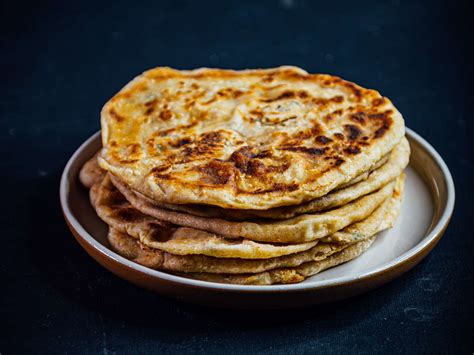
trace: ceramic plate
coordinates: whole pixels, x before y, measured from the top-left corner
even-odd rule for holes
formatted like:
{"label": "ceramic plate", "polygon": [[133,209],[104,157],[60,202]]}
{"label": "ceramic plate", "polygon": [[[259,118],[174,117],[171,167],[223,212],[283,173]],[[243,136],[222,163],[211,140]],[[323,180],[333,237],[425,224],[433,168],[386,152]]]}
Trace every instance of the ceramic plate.
{"label": "ceramic plate", "polygon": [[195,280],[180,277],[147,268],[130,261],[110,250],[106,238],[107,227],[97,216],[89,203],[88,192],[80,183],[78,177],[80,168],[101,146],[99,131],[80,146],[68,162],[63,173],[60,186],[60,199],[65,219],[74,236],[82,247],[100,264],[118,276],[133,283],[161,294],[191,302],[214,306],[220,306],[244,308],[278,308],[303,306],[337,300],[359,294],[379,286],[397,277],[411,268],[423,259],[432,249],[440,239],[448,224],[454,207],[455,193],[451,174],[442,159],[432,146],[412,130],[406,129],[412,151],[410,163],[406,171],[407,177],[403,204],[400,216],[392,229],[381,233],[369,250],[354,260],[311,277],[300,284],[260,286],[229,285]]}

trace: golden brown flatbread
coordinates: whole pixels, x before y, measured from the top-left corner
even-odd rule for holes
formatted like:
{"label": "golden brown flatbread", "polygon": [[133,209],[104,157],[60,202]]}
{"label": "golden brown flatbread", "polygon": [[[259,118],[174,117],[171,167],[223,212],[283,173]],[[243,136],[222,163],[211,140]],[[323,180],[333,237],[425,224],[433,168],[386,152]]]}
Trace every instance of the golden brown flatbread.
{"label": "golden brown flatbread", "polygon": [[82,184],[86,187],[90,189],[93,185],[98,184],[102,181],[106,174],[106,173],[99,165],[97,160],[98,152],[93,157],[86,162],[81,169],[79,174],[79,178]]}
{"label": "golden brown flatbread", "polygon": [[[140,264],[159,270],[198,273],[229,274],[257,274],[276,269],[289,268],[297,268],[299,273],[306,273],[306,276],[319,267],[309,263],[319,262],[356,244],[366,246],[360,243],[372,238],[378,232],[390,227],[396,218],[400,209],[404,182],[404,178],[400,176],[392,198],[388,200],[371,215],[363,221],[354,224],[337,233],[335,239],[342,240],[349,244],[321,243],[306,251],[268,259],[259,259],[253,260],[216,258],[203,255],[175,255],[153,248],[149,242],[144,242],[111,228],[108,237],[111,247],[120,254]],[[350,249],[358,252],[362,249],[358,247]],[[284,272],[294,275],[293,270]],[[254,275],[248,276],[251,280],[255,279]],[[219,276],[227,280],[228,276]],[[238,275],[239,279],[247,276]],[[282,275],[281,269],[277,274]],[[356,255],[351,251],[349,255]],[[337,258],[338,262],[343,259]],[[197,274],[192,277],[199,277]]]}
{"label": "golden brown flatbread", "polygon": [[303,214],[289,219],[273,221],[264,220],[234,221],[216,218],[208,218],[160,208],[146,200],[141,199],[116,178],[112,177],[112,182],[131,204],[137,210],[158,220],[213,233],[228,238],[241,238],[268,243],[304,243],[314,241],[327,236],[351,224],[362,220],[367,217],[379,206],[392,195],[395,181],[390,182],[379,190],[374,192],[333,210],[310,214]]}
{"label": "golden brown flatbread", "polygon": [[115,187],[107,175],[100,184],[94,185],[90,192],[92,203],[99,217],[111,227],[122,233],[126,233],[138,239],[148,246],[177,255],[199,254],[223,258],[235,258],[258,259],[268,258],[286,255],[310,249],[316,245],[317,241],[297,244],[283,244],[261,243],[241,238],[235,239],[227,239],[219,235],[196,229],[177,226],[170,223],[164,222],[144,214],[135,209]]}
{"label": "golden brown flatbread", "polygon": [[235,209],[265,210],[275,207],[300,204],[322,196],[365,172],[399,143],[404,135],[404,122],[402,116],[389,100],[373,90],[369,90],[336,77],[322,74],[310,74],[296,67],[282,67],[273,69],[236,71],[205,68],[191,71],[180,71],[167,68],[156,68],[143,73],[127,85],[104,106],[101,117],[103,148],[99,157],[100,166],[109,171],[130,187],[155,201],[176,204],[200,203]]}
{"label": "golden brown flatbread", "polygon": [[[230,220],[248,220],[257,218],[280,219],[288,219],[302,214],[319,212],[344,205],[365,195],[378,190],[401,174],[404,169],[408,164],[410,152],[408,141],[404,137],[402,140],[387,157],[387,161],[383,164],[383,159],[369,172],[363,174],[351,181],[349,185],[330,192],[326,195],[299,205],[286,206],[274,208],[266,210],[238,210],[226,209],[214,206],[206,205],[184,205],[161,203],[156,202],[134,191],[128,193],[134,193],[138,199],[141,199],[159,208],[192,214],[197,216],[219,218]],[[124,189],[128,189],[123,183],[117,182]]]}

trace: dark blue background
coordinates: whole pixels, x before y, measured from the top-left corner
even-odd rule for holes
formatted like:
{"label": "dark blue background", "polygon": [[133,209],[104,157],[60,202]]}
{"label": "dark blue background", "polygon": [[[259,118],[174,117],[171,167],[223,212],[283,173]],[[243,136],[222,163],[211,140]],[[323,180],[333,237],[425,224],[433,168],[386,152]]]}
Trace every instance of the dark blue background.
{"label": "dark blue background", "polygon": [[[473,68],[471,11],[461,2],[424,1],[318,1],[287,0],[262,2],[151,1],[138,5],[136,1],[3,3],[1,9],[0,167],[2,192],[0,220],[0,268],[1,274],[0,353],[5,354],[25,352],[44,353],[142,353],[150,351],[247,352],[398,352],[474,351],[473,283],[473,133]],[[409,126],[429,140],[445,159],[454,175],[458,202],[449,230],[429,257],[406,275],[373,292],[345,301],[303,310],[257,312],[214,310],[165,299],[120,280],[94,262],[73,239],[61,217],[58,199],[59,176],[69,156],[86,138],[99,129],[99,112],[103,104],[124,84],[143,70],[162,64],[184,69],[205,66],[231,68],[271,67],[283,64],[299,65],[309,71],[335,74],[368,87],[376,88],[395,102]]]}

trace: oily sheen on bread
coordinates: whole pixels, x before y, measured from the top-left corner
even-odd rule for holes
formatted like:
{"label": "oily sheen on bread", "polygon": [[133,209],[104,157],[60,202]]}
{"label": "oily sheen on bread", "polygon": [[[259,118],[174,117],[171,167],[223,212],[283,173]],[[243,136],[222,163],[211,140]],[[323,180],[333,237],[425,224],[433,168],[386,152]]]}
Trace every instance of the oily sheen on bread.
{"label": "oily sheen on bread", "polygon": [[103,148],[99,157],[99,166],[109,171],[131,188],[156,201],[175,204],[200,203],[235,209],[264,210],[280,206],[299,204],[322,196],[362,174],[393,149],[401,140],[404,134],[404,122],[402,116],[389,100],[373,90],[369,90],[336,77],[322,74],[310,74],[296,67],[282,67],[274,69],[237,71],[212,69],[181,71],[166,68],[156,68],[143,73],[127,85],[104,106],[101,116]]}
{"label": "oily sheen on bread", "polygon": [[337,189],[323,196],[299,205],[284,206],[265,210],[231,210],[209,205],[200,205],[186,204],[186,205],[163,203],[158,203],[136,192],[129,189],[120,182],[116,182],[129,194],[134,194],[136,199],[141,199],[159,208],[163,208],[168,210],[182,212],[198,216],[220,218],[231,220],[245,220],[258,218],[275,219],[288,219],[302,214],[309,213],[319,212],[337,207],[342,206],[363,196],[378,190],[401,174],[408,163],[410,152],[408,141],[404,137],[401,142],[391,151],[385,163],[351,181],[354,182],[348,186]]}

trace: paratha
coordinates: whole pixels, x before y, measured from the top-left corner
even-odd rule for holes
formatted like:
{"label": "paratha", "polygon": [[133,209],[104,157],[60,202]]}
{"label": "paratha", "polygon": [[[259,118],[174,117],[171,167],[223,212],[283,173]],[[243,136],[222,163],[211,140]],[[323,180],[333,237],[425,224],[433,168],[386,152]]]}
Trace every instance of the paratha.
{"label": "paratha", "polygon": [[[195,204],[187,204],[183,205],[163,203],[156,202],[136,191],[133,191],[138,197],[144,199],[153,204],[159,207],[171,210],[189,213],[205,217],[218,217],[227,218],[233,220],[238,220],[249,219],[258,217],[280,219],[289,218],[297,214],[289,215],[293,209],[301,210],[304,205],[290,206],[265,210],[231,210],[209,205]],[[90,188],[96,183],[100,183],[107,172],[100,167],[97,160],[98,152],[83,165],[80,172],[80,181],[85,187]],[[366,179],[376,170],[387,163],[390,159],[394,161],[394,154],[392,151],[377,162],[366,172],[362,174],[345,184],[341,185],[338,189],[343,190],[343,189],[356,184]],[[389,181],[389,180],[379,186],[373,186],[373,190],[378,189]],[[391,163],[386,166],[392,166],[395,164]],[[358,196],[353,197],[355,200]]]}
{"label": "paratha", "polygon": [[[384,156],[378,161],[373,164],[368,170],[361,174],[357,176],[353,179],[346,183],[344,183],[338,186],[335,190],[337,190],[345,188],[353,185],[361,181],[366,180],[371,173],[375,170],[379,169],[382,165],[386,164],[389,159],[390,153],[389,153]],[[265,211],[269,211],[267,210],[262,210]]]}
{"label": "paratha", "polygon": [[400,176],[392,198],[383,203],[374,213],[364,220],[335,233],[334,238],[338,240],[344,239],[347,244],[330,243],[321,243],[306,251],[284,256],[267,259],[250,260],[246,259],[224,259],[211,257],[203,255],[175,255],[153,248],[153,244],[148,241],[143,243],[132,237],[113,228],[109,230],[108,239],[113,249],[123,256],[142,265],[159,270],[163,270],[185,272],[237,274],[247,273],[251,274],[260,273],[278,268],[298,267],[304,263],[321,261],[347,248],[355,243],[360,243],[370,238],[380,231],[391,227],[399,212],[401,204],[404,182],[404,178]]}
{"label": "paratha", "polygon": [[366,240],[351,245],[341,251],[322,260],[305,263],[295,268],[289,268],[275,269],[259,273],[239,274],[224,274],[202,273],[175,273],[176,275],[210,282],[234,284],[255,285],[288,284],[302,282],[307,278],[327,269],[331,268],[351,260],[359,256],[369,248],[377,236],[374,236]]}
{"label": "paratha", "polygon": [[103,148],[99,157],[99,165],[112,173],[131,188],[156,201],[176,204],[199,203],[219,206],[224,208],[264,210],[281,206],[299,204],[322,196],[365,172],[398,144],[404,135],[404,122],[402,116],[389,100],[373,90],[369,90],[337,77],[321,74],[310,74],[296,67],[281,67],[276,69],[235,71],[203,68],[191,71],[180,71],[167,68],[154,68],[137,77],[105,104],[101,114]]}
{"label": "paratha", "polygon": [[310,242],[327,236],[351,224],[362,220],[368,216],[380,205],[392,195],[395,181],[390,182],[379,190],[366,195],[341,207],[320,213],[304,214],[289,219],[272,221],[266,220],[232,221],[219,218],[208,218],[159,208],[147,201],[139,198],[123,185],[121,181],[113,177],[112,182],[131,204],[137,210],[158,220],[210,232],[228,238],[243,238],[255,241],[277,243],[301,243]]}
{"label": "paratha", "polygon": [[136,210],[115,187],[107,175],[102,182],[93,186],[90,192],[91,201],[99,217],[111,227],[122,233],[127,233],[151,247],[174,254],[180,255],[199,254],[223,258],[235,258],[258,259],[275,257],[308,250],[316,245],[316,241],[298,244],[279,244],[261,243],[241,238],[230,240],[218,235],[192,228],[181,227],[155,219]]}
{"label": "paratha", "polygon": [[93,185],[101,182],[107,173],[98,165],[97,157],[98,153],[90,159],[84,164],[80,171],[79,175],[79,179],[84,186],[90,189]]}
{"label": "paratha", "polygon": [[[326,195],[299,205],[286,206],[274,208],[266,210],[233,210],[207,205],[185,205],[162,203],[158,203],[135,191],[128,191],[128,194],[134,193],[138,199],[142,199],[151,204],[157,207],[190,214],[203,217],[210,217],[221,218],[231,220],[246,220],[258,218],[279,219],[286,219],[294,217],[301,214],[318,212],[341,206],[379,189],[400,175],[409,162],[410,149],[409,144],[405,137],[401,141],[386,158],[380,161],[369,171],[352,180],[348,186],[332,191]],[[130,190],[122,183],[118,182],[122,189]]]}
{"label": "paratha", "polygon": [[[258,273],[236,274],[198,273],[175,273],[178,275],[205,281],[223,283],[254,285],[262,285],[281,284],[296,283],[304,281],[308,277],[313,276],[325,270],[349,261],[359,256],[367,250],[376,239],[377,233],[369,238],[350,244],[344,249],[321,260],[317,260],[306,262],[296,267],[278,268]],[[378,229],[380,231],[393,226],[399,214],[403,195],[404,182],[403,178],[398,184],[401,190],[395,189],[396,192],[388,209],[384,219]],[[352,232],[356,231],[353,227]]]}

